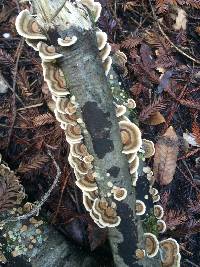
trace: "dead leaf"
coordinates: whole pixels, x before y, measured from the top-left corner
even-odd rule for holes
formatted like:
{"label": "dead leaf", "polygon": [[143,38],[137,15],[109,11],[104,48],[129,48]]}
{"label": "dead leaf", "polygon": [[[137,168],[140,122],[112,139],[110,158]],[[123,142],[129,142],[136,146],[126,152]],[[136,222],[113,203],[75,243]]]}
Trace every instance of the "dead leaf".
{"label": "dead leaf", "polygon": [[150,118],[143,122],[146,124],[151,125],[156,125],[160,124],[164,122],[166,122],[165,119],[162,114],[158,111],[154,113],[150,116]]}
{"label": "dead leaf", "polygon": [[175,172],[177,159],[178,151],[178,138],[172,126],[170,126],[162,137],[161,136],[155,146],[155,152],[153,170],[154,174],[154,178],[159,184],[164,185],[168,185],[173,179],[174,174]]}

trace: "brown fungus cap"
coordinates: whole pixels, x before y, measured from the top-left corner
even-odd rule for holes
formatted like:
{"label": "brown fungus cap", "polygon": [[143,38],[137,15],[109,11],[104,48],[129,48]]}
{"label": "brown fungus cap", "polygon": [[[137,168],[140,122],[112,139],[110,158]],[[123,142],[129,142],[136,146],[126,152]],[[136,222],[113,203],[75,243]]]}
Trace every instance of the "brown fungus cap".
{"label": "brown fungus cap", "polygon": [[114,205],[108,206],[108,202],[104,199],[102,199],[96,198],[93,204],[93,209],[92,207],[93,213],[95,213],[98,217],[99,215],[99,220],[98,220],[101,226],[102,225],[104,227],[113,227],[118,226],[121,220],[121,219],[118,215],[117,217],[116,209],[116,205]]}
{"label": "brown fungus cap", "polygon": [[63,124],[70,124],[75,126],[76,124],[77,126],[77,115],[73,114],[72,115],[59,113],[57,110],[57,109],[54,110],[55,116],[57,121]]}
{"label": "brown fungus cap", "polygon": [[160,195],[158,194],[154,195],[152,195],[153,203],[155,203],[159,201],[160,199]]}
{"label": "brown fungus cap", "polygon": [[99,18],[101,13],[102,8],[100,3],[98,2],[94,2],[94,0],[81,0],[81,3],[88,8],[91,12],[94,18],[94,20],[96,23]]}
{"label": "brown fungus cap", "polygon": [[105,211],[108,206],[108,202],[104,199],[101,199],[97,198],[94,200],[93,209],[94,213],[98,215],[99,216],[101,216]]}
{"label": "brown fungus cap", "polygon": [[81,129],[79,125],[74,125],[68,124],[66,127],[65,133],[67,142],[71,144],[78,143],[80,143],[83,138],[83,136],[81,134]]}
{"label": "brown fungus cap", "polygon": [[93,202],[90,198],[89,200],[89,198],[83,191],[83,203],[86,210],[90,212],[92,208]]}
{"label": "brown fungus cap", "polygon": [[110,44],[107,43],[103,49],[101,50],[100,55],[100,56],[102,60],[103,63],[109,55],[111,51],[111,47]]}
{"label": "brown fungus cap", "polygon": [[90,192],[86,191],[83,193],[88,196],[88,198],[92,200],[93,202],[97,197],[98,199],[98,191],[97,190],[95,191],[88,191]]}
{"label": "brown fungus cap", "polygon": [[129,164],[130,174],[134,174],[137,170],[139,166],[139,156],[138,158],[137,154],[133,161]]}
{"label": "brown fungus cap", "polygon": [[133,153],[131,154],[127,154],[128,163],[132,163],[136,157],[137,155],[137,153]]}
{"label": "brown fungus cap", "polygon": [[112,59],[109,55],[103,63],[103,66],[105,71],[105,75],[107,76],[110,70],[112,63]]}
{"label": "brown fungus cap", "polygon": [[66,89],[66,84],[63,73],[62,73],[61,69],[50,63],[44,62],[42,63],[44,79],[47,82],[50,92],[57,97],[61,96],[65,96],[71,93]]}
{"label": "brown fungus cap", "polygon": [[76,43],[77,42],[77,38],[76,36],[68,37],[68,36],[64,38],[66,39],[58,38],[57,40],[58,44],[63,47],[68,47]]}
{"label": "brown fungus cap", "polygon": [[166,223],[162,220],[160,218],[157,222],[157,228],[159,233],[164,233],[166,230]]}
{"label": "brown fungus cap", "polygon": [[41,39],[45,40],[47,39],[45,35],[41,33],[41,30],[39,25],[36,20],[30,13],[26,8],[25,10],[21,11],[18,15],[15,23],[16,29],[19,34],[20,35],[25,38],[32,39],[37,39],[41,40]]}
{"label": "brown fungus cap", "polygon": [[116,201],[121,201],[126,198],[127,194],[127,190],[124,188],[114,186],[112,190],[111,189],[111,193],[113,193],[114,199],[118,200]]}
{"label": "brown fungus cap", "polygon": [[104,48],[107,42],[107,34],[105,32],[97,31],[96,34],[98,49],[101,50]]}
{"label": "brown fungus cap", "polygon": [[55,47],[53,45],[49,46],[45,43],[41,41],[37,44],[37,46],[39,53],[40,58],[41,56],[42,61],[46,61],[48,62],[54,60],[63,56],[62,54],[57,53]]}
{"label": "brown fungus cap", "polygon": [[131,175],[132,180],[132,184],[135,188],[137,183],[137,182],[139,175],[138,177],[138,172],[137,171]]}
{"label": "brown fungus cap", "polygon": [[179,245],[176,240],[171,238],[167,238],[169,239],[163,240],[159,243],[160,246],[161,256],[162,265],[163,267],[167,267],[178,266],[175,264],[180,263]]}
{"label": "brown fungus cap", "polygon": [[91,155],[89,154],[86,156],[84,156],[83,161],[86,163],[91,163],[94,159],[95,158]]}
{"label": "brown fungus cap", "polygon": [[80,159],[84,159],[82,158],[89,155],[89,154],[87,150],[87,147],[82,143],[78,143],[76,144],[71,144],[70,148],[70,152],[74,158],[75,157],[76,157]]}
{"label": "brown fungus cap", "polygon": [[126,113],[126,107],[123,105],[119,105],[115,104],[116,108],[116,117],[120,117]]}
{"label": "brown fungus cap", "polygon": [[163,217],[164,213],[163,207],[159,205],[154,205],[154,215],[157,219],[161,219]]}
{"label": "brown fungus cap", "polygon": [[132,99],[130,98],[128,99],[126,104],[127,108],[132,109],[136,108],[136,102]]}
{"label": "brown fungus cap", "polygon": [[135,206],[136,211],[136,215],[143,215],[146,211],[146,207],[143,201],[139,200],[136,200],[136,208]]}
{"label": "brown fungus cap", "polygon": [[158,195],[158,190],[156,188],[152,187],[150,187],[149,192],[152,196]]}
{"label": "brown fungus cap", "polygon": [[68,113],[67,114],[71,115],[75,113],[77,109],[75,105],[68,99],[66,97],[62,98],[63,97],[58,97],[56,100],[56,108],[60,113],[64,114]]}
{"label": "brown fungus cap", "polygon": [[82,177],[84,178],[80,178],[82,179],[76,181],[76,185],[83,191],[94,191],[98,189],[98,187],[96,183],[95,178],[91,172],[88,172],[87,174]]}
{"label": "brown fungus cap", "polygon": [[123,145],[123,149],[122,153],[127,154],[135,153],[136,152],[140,149],[142,142],[140,129],[133,123],[125,120],[123,120],[119,122],[119,125],[121,133],[121,137]]}
{"label": "brown fungus cap", "polygon": [[92,168],[93,167],[92,164],[88,163],[88,164],[78,159],[79,158],[72,157],[72,161],[74,165],[74,170],[75,168],[77,172],[84,175],[88,173]]}
{"label": "brown fungus cap", "polygon": [[158,253],[159,247],[159,243],[156,236],[151,233],[146,233],[144,234],[145,240],[145,250],[148,257],[150,258],[154,257]]}
{"label": "brown fungus cap", "polygon": [[145,158],[149,158],[153,156],[155,154],[155,150],[154,143],[151,141],[146,139],[142,139],[142,147],[145,152],[144,155]]}
{"label": "brown fungus cap", "polygon": [[145,254],[145,250],[141,249],[136,249],[136,250],[135,254],[137,259],[143,259],[144,258],[146,253]]}
{"label": "brown fungus cap", "polygon": [[115,227],[119,225],[121,221],[121,218],[118,216],[117,215],[116,210],[112,207],[107,207],[103,214],[100,216],[99,221],[101,225],[109,227]]}

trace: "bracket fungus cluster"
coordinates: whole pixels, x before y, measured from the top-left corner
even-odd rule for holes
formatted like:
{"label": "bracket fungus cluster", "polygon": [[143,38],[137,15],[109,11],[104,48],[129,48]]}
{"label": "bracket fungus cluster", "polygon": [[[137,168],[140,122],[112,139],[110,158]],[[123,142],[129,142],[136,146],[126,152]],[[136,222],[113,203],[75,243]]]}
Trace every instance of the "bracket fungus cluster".
{"label": "bracket fungus cluster", "polygon": [[[106,204],[106,205],[98,193],[98,186],[95,179],[95,174],[93,170],[93,156],[89,154],[87,148],[84,143],[82,119],[77,114],[78,104],[75,100],[75,96],[71,95],[64,75],[58,63],[58,59],[62,58],[63,54],[59,52],[61,49],[68,49],[68,47],[73,46],[79,41],[78,37],[74,35],[64,36],[57,37],[57,44],[52,45],[48,33],[47,25],[40,26],[41,24],[38,18],[34,16],[27,10],[21,11],[16,20],[16,28],[19,34],[24,37],[28,45],[29,45],[39,52],[39,55],[42,61],[42,65],[44,78],[52,95],[52,98],[55,103],[55,116],[61,127],[65,131],[66,139],[70,146],[70,150],[68,159],[71,166],[74,170],[77,185],[83,193],[83,203],[85,207],[90,213],[91,216],[100,227],[114,227],[120,223],[120,219],[116,212],[116,206],[113,201]],[[107,34],[98,29],[96,33],[96,41],[99,52],[99,56],[102,61],[102,65],[105,70],[105,75],[108,75],[112,63],[112,59],[109,55],[111,51],[111,47],[107,42]],[[100,16],[101,10],[101,4],[92,0],[77,0],[74,4],[69,4],[72,9],[76,5],[89,14],[89,17],[96,22]],[[126,197],[126,189],[120,188],[115,188],[113,192],[109,195],[113,194],[114,199],[120,201]]]}
{"label": "bracket fungus cluster", "polygon": [[[72,34],[70,27],[66,22],[66,28],[61,34],[57,32],[53,38],[48,34],[48,25],[41,26],[37,17],[31,15],[28,10],[21,11],[16,20],[16,28],[19,34],[25,38],[28,45],[38,51],[42,61],[44,79],[47,83],[50,92],[55,103],[55,116],[61,127],[65,133],[66,139],[70,146],[68,160],[70,165],[74,170],[76,180],[76,184],[83,193],[83,204],[96,224],[101,228],[119,226],[121,219],[117,212],[117,202],[126,200],[129,188],[122,187],[122,184],[116,184],[108,183],[106,189],[108,193],[103,195],[98,185],[99,180],[105,177],[98,177],[95,167],[95,155],[92,155],[93,149],[86,146],[88,129],[85,125],[87,119],[83,117],[84,110],[76,100],[79,96],[72,93],[67,75],[67,70],[64,74],[65,65],[60,64],[67,58],[66,54],[70,51],[70,47],[75,50],[80,45],[79,35],[77,30],[77,35]],[[138,153],[144,151],[144,158],[148,158],[152,156],[155,151],[153,142],[143,139],[142,141],[141,132],[136,124],[130,121],[126,114],[128,109],[134,109],[136,105],[134,100],[129,98],[126,103],[118,104],[114,103],[116,110],[116,121],[119,125],[119,136],[120,150],[127,159],[129,169],[132,179],[132,183],[135,187],[138,177],[139,158]],[[107,42],[107,34],[98,29],[94,36],[96,39],[96,58],[100,58],[103,76],[108,75],[112,63],[112,59],[109,55],[111,51],[111,47]],[[87,14],[83,19],[89,16],[92,21],[96,22],[100,16],[101,8],[100,3],[89,0],[77,0],[73,2],[68,1],[67,9],[80,8],[82,13],[86,12]],[[141,258],[146,255],[150,258],[155,256],[159,250],[159,242],[155,236],[151,233],[144,233],[145,248],[136,250],[137,258]],[[161,233],[165,231],[166,227],[162,219],[163,211],[159,205],[155,205],[154,212],[157,219],[158,228]],[[138,199],[135,206],[137,216],[144,215],[146,209],[144,202]],[[154,202],[160,201],[159,195],[155,188],[151,185],[150,192]],[[149,179],[153,179],[153,174],[151,170],[145,170]],[[69,14],[69,18],[74,22],[77,18]],[[124,62],[127,56],[120,52]],[[73,68],[80,66],[77,61]],[[103,114],[103,120],[107,120],[104,117],[104,112],[100,110]],[[110,176],[109,170],[105,176]],[[77,88],[76,81],[73,81]],[[67,36],[62,36],[67,33]],[[166,256],[163,256],[164,261]]]}

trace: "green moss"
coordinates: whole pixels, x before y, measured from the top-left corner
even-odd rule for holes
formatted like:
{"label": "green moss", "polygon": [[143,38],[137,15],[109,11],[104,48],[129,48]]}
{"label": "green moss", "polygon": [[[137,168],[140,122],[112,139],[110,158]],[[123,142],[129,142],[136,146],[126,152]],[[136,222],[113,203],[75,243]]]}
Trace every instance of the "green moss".
{"label": "green moss", "polygon": [[157,220],[158,219],[154,216],[152,211],[151,211],[149,216],[143,221],[143,227],[145,232],[148,232],[154,234],[156,236],[158,236]]}

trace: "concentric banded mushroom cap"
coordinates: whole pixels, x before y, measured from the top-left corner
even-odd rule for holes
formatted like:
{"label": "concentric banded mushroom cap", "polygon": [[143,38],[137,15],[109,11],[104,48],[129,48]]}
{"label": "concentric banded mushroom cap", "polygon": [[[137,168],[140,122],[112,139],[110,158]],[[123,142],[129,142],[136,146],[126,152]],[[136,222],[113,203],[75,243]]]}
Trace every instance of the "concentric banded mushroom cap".
{"label": "concentric banded mushroom cap", "polygon": [[91,172],[85,175],[84,176],[84,177],[79,180],[76,181],[76,185],[83,191],[94,191],[98,189],[98,187],[96,183],[95,178],[92,174]]}
{"label": "concentric banded mushroom cap", "polygon": [[112,59],[109,55],[103,63],[103,66],[105,71],[105,75],[107,76],[110,70],[112,63]]}
{"label": "concentric banded mushroom cap", "polygon": [[138,173],[137,170],[134,174],[133,172],[131,179],[132,177],[132,184],[135,188],[137,183],[137,182],[139,175],[138,177]]}
{"label": "concentric banded mushroom cap", "polygon": [[133,153],[131,154],[127,154],[128,162],[128,163],[132,163],[136,157],[137,155],[137,153]]}
{"label": "concentric banded mushroom cap", "polygon": [[146,233],[144,234],[145,240],[145,250],[148,257],[150,258],[154,257],[158,253],[159,247],[159,243],[156,236],[151,233]]}
{"label": "concentric banded mushroom cap", "polygon": [[52,92],[50,93],[56,97],[61,97],[66,96],[70,94],[70,92],[65,88],[60,87],[58,82],[46,81],[50,92]]}
{"label": "concentric banded mushroom cap", "polygon": [[149,189],[149,192],[152,196],[157,195],[158,195],[158,190],[156,188],[152,187]]}
{"label": "concentric banded mushroom cap", "polygon": [[65,86],[64,82],[65,84],[63,77],[64,79],[64,75],[61,70],[62,69],[60,69],[53,64],[48,62],[42,62],[42,64],[44,80],[48,82],[49,81],[50,81],[54,82],[59,81],[60,87],[65,87]]}
{"label": "concentric banded mushroom cap", "polygon": [[[92,208],[90,212],[90,215],[92,219],[96,222],[99,221],[99,215],[98,214],[94,212],[93,207]],[[93,204],[94,206],[94,203]]]}
{"label": "concentric banded mushroom cap", "polygon": [[131,161],[130,165],[129,163],[130,174],[132,174],[136,172],[139,166],[139,158],[136,154],[136,156],[133,161]]}
{"label": "concentric banded mushroom cap", "polygon": [[127,194],[127,190],[124,188],[114,186],[112,190],[111,189],[111,193],[113,193],[114,199],[117,199],[115,200],[120,201],[126,198]]}
{"label": "concentric banded mushroom cap", "polygon": [[26,8],[25,10],[21,11],[17,17],[15,23],[16,29],[19,34],[20,35],[25,38],[32,39],[46,40],[47,39],[45,35],[41,33],[41,30],[39,25],[36,20],[30,13]]}
{"label": "concentric banded mushroom cap", "polygon": [[94,213],[93,209],[91,209],[90,214],[91,217],[96,224],[101,228],[105,228],[105,226],[101,225],[101,223],[99,221],[99,216],[98,215]]}
{"label": "concentric banded mushroom cap", "polygon": [[122,153],[127,154],[129,154],[137,152],[140,148],[142,143],[141,134],[141,133],[138,127],[133,123],[128,121],[123,120],[119,122],[119,125],[121,133],[121,137],[123,145],[123,149]]}
{"label": "concentric banded mushroom cap", "polygon": [[91,163],[94,159],[95,158],[91,155],[89,154],[83,157],[83,161],[86,163]]}
{"label": "concentric banded mushroom cap", "polygon": [[67,114],[63,114],[58,112],[56,108],[54,111],[56,119],[61,123],[66,124],[77,125],[77,116],[74,114],[71,115]]}
{"label": "concentric banded mushroom cap", "polygon": [[169,238],[165,240],[162,240],[160,243],[161,256],[162,266],[165,267],[177,266],[176,263],[180,263],[180,256],[179,249],[179,245],[175,239]]}
{"label": "concentric banded mushroom cap", "polygon": [[65,133],[67,142],[71,144],[80,143],[80,142],[83,138],[83,136],[81,134],[81,130],[80,126],[76,125],[75,126],[70,124],[69,123],[66,127]]}
{"label": "concentric banded mushroom cap", "polygon": [[41,41],[37,44],[38,52],[39,50],[39,55],[43,61],[47,61],[48,62],[54,60],[63,56],[62,54],[57,53],[55,47],[53,45],[49,46],[45,43]]}
{"label": "concentric banded mushroom cap", "polygon": [[93,201],[97,198],[98,198],[98,191],[97,190],[95,191],[88,191],[90,192],[86,191],[83,193],[88,196],[89,199]]}
{"label": "concentric banded mushroom cap", "polygon": [[64,47],[68,47],[76,43],[77,42],[77,38],[76,36],[68,37],[68,36],[64,38],[66,39],[58,38],[57,41],[59,45]]}
{"label": "concentric banded mushroom cap", "polygon": [[64,76],[61,70],[62,69],[60,69],[56,67],[52,64],[46,62],[42,62],[43,71],[44,79],[47,83],[50,91],[57,97],[61,96],[65,96],[69,94],[71,93],[67,90],[65,81]]}
{"label": "concentric banded mushroom cap", "polygon": [[137,259],[143,259],[144,258],[146,253],[145,254],[145,250],[141,249],[136,249],[136,250],[135,254]]}
{"label": "concentric banded mushroom cap", "polygon": [[86,194],[85,195],[83,191],[83,203],[85,208],[89,213],[91,211],[93,203],[93,201],[91,199],[90,200]]}
{"label": "concentric banded mushroom cap", "polygon": [[136,108],[136,103],[133,99],[130,98],[127,100],[127,104],[126,104],[129,109],[133,109]]}
{"label": "concentric banded mushroom cap", "polygon": [[99,51],[100,50],[102,50],[105,46],[107,42],[107,34],[104,32],[99,31],[97,32],[96,33],[97,43]]}
{"label": "concentric banded mushroom cap", "polygon": [[70,153],[71,153],[73,157],[77,157],[77,158],[81,159],[86,156],[88,156],[89,152],[88,154],[87,147],[82,143],[77,143],[75,144],[71,144],[70,149]]}
{"label": "concentric banded mushroom cap", "polygon": [[75,105],[68,99],[66,97],[62,98],[63,97],[59,97],[57,98],[56,99],[56,108],[60,113],[64,114],[68,113],[67,114],[71,115],[75,113],[77,109]]}
{"label": "concentric banded mushroom cap", "polygon": [[136,211],[136,215],[143,215],[146,211],[146,207],[143,201],[139,200],[136,200],[136,208],[135,206]]}
{"label": "concentric banded mushroom cap", "polygon": [[146,139],[142,139],[142,147],[145,152],[144,155],[145,158],[149,158],[153,156],[155,154],[155,150],[154,143],[151,141]]}
{"label": "concentric banded mushroom cap", "polygon": [[156,195],[152,195],[153,203],[155,203],[159,201],[160,199],[160,195],[158,194]]}
{"label": "concentric banded mushroom cap", "polygon": [[100,3],[98,2],[94,2],[93,9],[92,11],[94,16],[94,21],[97,22],[101,14],[102,7]]}
{"label": "concentric banded mushroom cap", "polygon": [[147,178],[148,180],[153,182],[154,180],[153,172],[151,170],[148,174],[147,172]]}
{"label": "concentric banded mushroom cap", "polygon": [[102,199],[96,198],[94,201],[93,205],[93,209],[94,213],[98,215],[99,216],[101,216],[105,211],[108,206],[108,202],[104,199]]}
{"label": "concentric banded mushroom cap", "polygon": [[116,117],[120,117],[126,113],[126,107],[123,105],[117,105],[116,103]]}
{"label": "concentric banded mushroom cap", "polygon": [[102,60],[103,63],[109,55],[111,51],[111,47],[110,44],[107,43],[103,49],[101,50],[100,55],[100,56]]}
{"label": "concentric banded mushroom cap", "polygon": [[127,57],[124,52],[120,51],[121,50],[117,50],[115,53],[119,59],[120,57],[122,61],[123,59],[124,64],[124,66],[127,61]]}
{"label": "concentric banded mushroom cap", "polygon": [[92,13],[93,17],[94,15],[94,19],[95,23],[99,18],[101,13],[102,8],[100,3],[99,2],[95,2],[92,0],[81,0],[81,3],[87,7]]}
{"label": "concentric banded mushroom cap", "polygon": [[104,212],[99,218],[99,221],[101,225],[109,227],[115,227],[119,225],[121,221],[121,218],[118,216],[117,215],[116,210],[112,207],[107,207]]}
{"label": "concentric banded mushroom cap", "polygon": [[69,166],[70,165],[73,169],[75,166],[75,164],[72,156],[69,152],[68,159]]}
{"label": "concentric banded mushroom cap", "polygon": [[154,215],[157,219],[161,219],[163,217],[164,213],[163,207],[159,205],[154,205]]}
{"label": "concentric banded mushroom cap", "polygon": [[167,227],[166,228],[166,224],[163,220],[159,219],[157,222],[157,228],[159,233],[164,233],[165,232]]}
{"label": "concentric banded mushroom cap", "polygon": [[144,168],[143,166],[143,172],[147,174],[151,172],[151,168],[149,166],[145,166]]}
{"label": "concentric banded mushroom cap", "polygon": [[[74,170],[75,168],[77,172],[81,174],[86,175],[92,168],[93,167],[92,164],[88,163],[88,164],[78,159],[79,158],[72,157],[74,165]],[[88,191],[90,191],[89,189]],[[94,191],[93,189],[92,191]]]}

